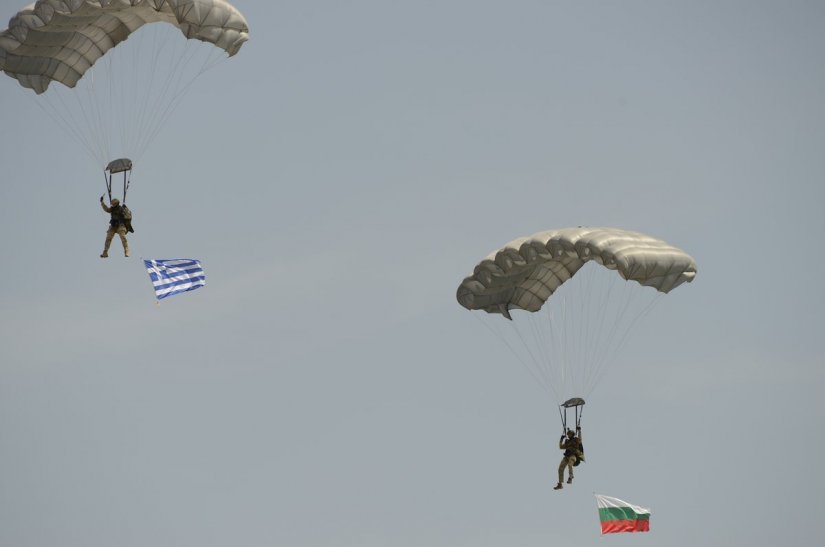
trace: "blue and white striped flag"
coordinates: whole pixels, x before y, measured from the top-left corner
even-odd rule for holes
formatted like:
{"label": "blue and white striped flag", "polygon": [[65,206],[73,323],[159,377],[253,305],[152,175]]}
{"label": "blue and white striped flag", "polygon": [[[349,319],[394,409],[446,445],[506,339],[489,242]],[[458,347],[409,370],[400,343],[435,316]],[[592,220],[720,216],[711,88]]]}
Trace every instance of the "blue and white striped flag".
{"label": "blue and white striped flag", "polygon": [[205,274],[199,261],[192,259],[160,259],[156,260],[143,260],[154,287],[155,293],[158,300],[162,299],[175,294],[196,289],[205,285]]}

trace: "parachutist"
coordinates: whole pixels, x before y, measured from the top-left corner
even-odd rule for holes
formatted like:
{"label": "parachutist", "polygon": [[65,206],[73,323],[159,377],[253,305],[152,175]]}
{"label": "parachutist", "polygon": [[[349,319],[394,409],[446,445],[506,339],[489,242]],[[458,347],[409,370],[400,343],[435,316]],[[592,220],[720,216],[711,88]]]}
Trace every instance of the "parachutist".
{"label": "parachutist", "polygon": [[[618,228],[580,226],[544,231],[515,239],[484,257],[457,288],[456,299],[463,308],[490,313],[496,326],[509,323],[510,328],[488,326],[509,348],[539,384],[557,394],[590,393],[602,375],[602,367],[622,348],[633,325],[651,309],[655,292],[666,294],[696,277],[696,261],[684,251],[652,236]],[[576,396],[559,405],[563,431],[567,437],[567,410],[574,414],[574,424],[579,426],[584,400]],[[559,470],[557,489],[562,488],[563,467],[568,465],[570,453],[566,453]],[[585,461],[582,447],[572,465]],[[564,445],[569,439],[561,438],[560,448],[567,450]]]}
{"label": "parachutist", "polygon": [[126,236],[127,231],[133,232],[131,224],[131,213],[124,203],[123,206],[117,198],[111,199],[111,207],[106,206],[101,195],[100,202],[101,206],[106,213],[110,213],[111,216],[107,232],[103,251],[100,257],[104,258],[108,257],[108,251],[112,240],[115,234],[119,235],[124,251],[125,257],[129,257],[129,248]]}
{"label": "parachutist", "polygon": [[564,454],[558,469],[558,482],[554,489],[558,490],[563,488],[562,484],[564,481],[564,469],[568,467],[568,478],[567,483],[571,485],[574,477],[573,471],[573,467],[577,465],[584,460],[583,446],[582,441],[581,428],[577,426],[576,432],[570,429],[566,430],[566,435],[562,435],[559,442],[559,448],[565,450]]}

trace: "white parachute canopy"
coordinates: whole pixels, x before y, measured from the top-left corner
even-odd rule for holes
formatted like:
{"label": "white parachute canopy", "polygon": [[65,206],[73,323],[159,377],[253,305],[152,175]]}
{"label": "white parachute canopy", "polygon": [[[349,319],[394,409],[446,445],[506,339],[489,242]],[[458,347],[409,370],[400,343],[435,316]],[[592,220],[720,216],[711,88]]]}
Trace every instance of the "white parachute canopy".
{"label": "white parachute canopy", "polygon": [[37,102],[84,146],[102,168],[114,156],[138,159],[195,78],[221,60],[235,55],[248,39],[248,24],[239,11],[225,0],[40,0],[21,10],[10,19],[8,29],[0,31],[0,69],[38,95]]}
{"label": "white parachute canopy", "polygon": [[696,265],[693,258],[680,249],[645,234],[614,228],[579,227],[546,231],[512,241],[483,259],[457,289],[457,301],[468,310],[480,310],[512,321],[485,321],[486,325],[507,344],[534,377],[559,403],[573,397],[587,397],[605,372],[605,366],[623,346],[634,324],[652,309],[658,295],[665,294],[696,276]]}

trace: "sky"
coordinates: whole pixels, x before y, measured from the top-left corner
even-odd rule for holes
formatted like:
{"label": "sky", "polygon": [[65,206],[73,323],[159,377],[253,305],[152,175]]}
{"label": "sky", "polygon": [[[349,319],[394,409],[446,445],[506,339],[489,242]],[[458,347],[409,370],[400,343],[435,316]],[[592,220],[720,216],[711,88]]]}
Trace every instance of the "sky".
{"label": "sky", "polygon": [[[108,219],[98,206],[102,169],[12,78],[0,77],[0,250],[0,547],[408,546],[595,545],[746,546],[816,544],[825,449],[823,252],[825,153],[825,4],[812,1],[496,1],[467,0],[267,2],[236,0],[250,24],[250,40],[239,53],[198,78],[141,158],[128,193],[135,226],[128,260],[115,240],[110,259],[99,259]],[[587,457],[571,486],[555,492],[560,427],[556,403],[455,298],[456,287],[482,258],[512,239],[544,230],[580,225],[614,226],[654,235],[689,252],[699,265],[696,280],[661,299],[616,356],[588,400],[583,425]],[[140,258],[200,258],[207,275],[207,287],[157,303]],[[652,509],[651,533],[600,536],[594,491]],[[10,18],[25,2],[0,0],[0,18]]]}

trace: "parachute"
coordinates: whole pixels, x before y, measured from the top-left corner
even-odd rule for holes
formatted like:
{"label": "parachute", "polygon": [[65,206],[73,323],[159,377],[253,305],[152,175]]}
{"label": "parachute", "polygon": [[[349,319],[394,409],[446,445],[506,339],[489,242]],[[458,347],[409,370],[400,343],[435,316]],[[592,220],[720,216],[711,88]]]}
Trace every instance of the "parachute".
{"label": "parachute", "polygon": [[456,296],[459,303],[468,310],[479,310],[511,321],[484,321],[486,325],[509,346],[539,384],[555,397],[564,427],[567,422],[567,410],[573,408],[577,426],[585,400],[604,374],[606,365],[624,345],[634,324],[651,310],[659,295],[665,294],[696,277],[695,260],[683,251],[649,235],[615,228],[577,227],[546,231],[512,241],[483,259],[458,287]]}
{"label": "parachute", "polygon": [[0,58],[2,70],[39,94],[45,92],[52,80],[73,88],[89,68],[110,49],[116,46],[144,24],[166,22],[176,27],[187,37],[209,42],[226,51],[229,56],[235,55],[248,37],[248,27],[242,15],[227,2],[220,0],[73,0],[40,0],[21,11],[10,20],[8,29],[0,33]]}
{"label": "parachute", "polygon": [[0,31],[0,69],[26,89],[34,90],[36,103],[83,146],[99,166],[111,174],[108,163],[113,158],[127,157],[136,163],[196,78],[222,60],[234,56],[248,39],[248,24],[239,11],[225,0],[39,0],[21,10],[10,19],[8,29]]}

